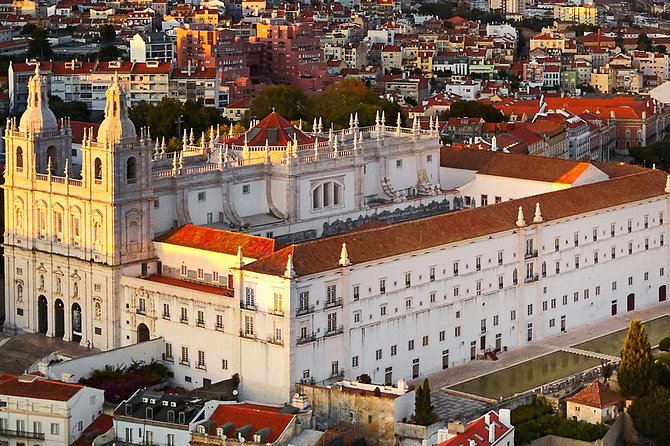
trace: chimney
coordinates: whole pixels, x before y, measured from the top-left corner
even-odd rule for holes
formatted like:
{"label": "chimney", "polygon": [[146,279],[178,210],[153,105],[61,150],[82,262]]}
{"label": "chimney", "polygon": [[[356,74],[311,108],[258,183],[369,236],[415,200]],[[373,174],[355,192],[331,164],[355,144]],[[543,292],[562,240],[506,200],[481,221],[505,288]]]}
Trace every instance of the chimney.
{"label": "chimney", "polygon": [[511,410],[507,409],[500,409],[499,412],[499,418],[500,422],[506,426],[511,427]]}
{"label": "chimney", "polygon": [[469,439],[468,442],[469,442],[469,446],[477,446],[477,444],[474,439]]}
{"label": "chimney", "polygon": [[486,425],[488,426],[492,423],[491,422],[490,414],[488,413],[484,415],[484,420]]}
{"label": "chimney", "polygon": [[488,428],[488,435],[489,433],[488,439],[490,444],[493,445],[496,439],[495,431],[495,427],[496,427],[495,423],[491,423]]}

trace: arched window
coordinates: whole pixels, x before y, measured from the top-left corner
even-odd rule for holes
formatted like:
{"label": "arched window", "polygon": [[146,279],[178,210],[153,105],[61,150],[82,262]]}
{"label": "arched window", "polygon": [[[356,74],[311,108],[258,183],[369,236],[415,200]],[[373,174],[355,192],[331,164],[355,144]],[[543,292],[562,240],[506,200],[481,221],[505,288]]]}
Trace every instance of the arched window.
{"label": "arched window", "polygon": [[94,164],[94,177],[97,181],[102,179],[102,163],[100,158],[96,158]]}
{"label": "arched window", "polygon": [[137,179],[136,174],[137,176],[136,167],[136,160],[134,157],[130,157],[127,161],[126,169],[127,175],[127,181],[128,183],[132,183],[136,182]]}
{"label": "arched window", "polygon": [[19,145],[16,150],[16,167],[18,171],[22,171],[23,167],[23,150]]}
{"label": "arched window", "polygon": [[334,181],[326,181],[315,187],[312,191],[312,209],[315,210],[337,207],[341,206],[343,203],[343,186],[341,183]]}
{"label": "arched window", "polygon": [[54,175],[55,175],[58,170],[57,161],[57,148],[54,146],[49,146],[47,150],[47,168],[50,164],[50,170],[49,174]]}
{"label": "arched window", "polygon": [[631,132],[630,129],[627,129],[625,132],[625,138],[626,140],[630,140],[631,136]]}

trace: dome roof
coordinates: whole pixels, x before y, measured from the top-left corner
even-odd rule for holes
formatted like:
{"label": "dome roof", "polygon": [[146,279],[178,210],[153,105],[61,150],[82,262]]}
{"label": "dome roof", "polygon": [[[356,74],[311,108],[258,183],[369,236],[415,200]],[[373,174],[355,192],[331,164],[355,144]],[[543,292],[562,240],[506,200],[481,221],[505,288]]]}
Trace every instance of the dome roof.
{"label": "dome roof", "polygon": [[54,130],[58,129],[57,119],[48,105],[47,86],[46,79],[40,74],[39,65],[37,63],[34,75],[30,79],[28,83],[28,95],[27,108],[20,118],[19,127],[19,131],[23,132],[38,133],[45,131]]}
{"label": "dome roof", "polygon": [[118,76],[115,75],[112,83],[107,90],[106,95],[105,118],[98,129],[97,141],[104,144],[108,143],[112,145],[125,140],[135,140],[137,136],[134,125],[128,116],[125,91],[118,83]]}

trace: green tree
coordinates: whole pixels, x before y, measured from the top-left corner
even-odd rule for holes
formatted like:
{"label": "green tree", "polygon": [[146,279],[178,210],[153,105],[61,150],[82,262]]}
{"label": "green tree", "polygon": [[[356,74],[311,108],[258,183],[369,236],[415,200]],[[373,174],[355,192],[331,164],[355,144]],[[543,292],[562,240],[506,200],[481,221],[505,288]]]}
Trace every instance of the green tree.
{"label": "green tree", "polygon": [[20,33],[21,35],[30,36],[34,32],[37,27],[34,23],[26,23],[22,28]]}
{"label": "green tree", "polygon": [[49,108],[53,111],[56,118],[61,118],[68,117],[76,121],[81,121],[88,122],[90,119],[90,111],[86,103],[79,101],[70,101],[64,102],[59,96],[49,96]]}
{"label": "green tree", "polygon": [[635,427],[641,434],[653,441],[657,446],[666,446],[670,445],[670,424],[667,419],[670,412],[670,391],[664,387],[659,387],[647,395],[636,398],[631,405],[628,412],[632,419]]}
{"label": "green tree", "polygon": [[35,58],[39,60],[46,60],[52,58],[54,53],[48,40],[48,33],[46,29],[37,26],[32,32],[29,39],[28,50],[26,54],[27,58]]}
{"label": "green tree", "polygon": [[106,45],[101,48],[98,53],[98,57],[97,57],[99,61],[106,61],[117,60],[123,56],[123,52],[116,45],[110,44],[112,45]]}
{"label": "green tree", "polygon": [[618,382],[623,394],[627,396],[643,396],[650,388],[650,372],[652,365],[651,349],[648,337],[644,327],[639,320],[632,320],[625,339],[623,349],[621,355],[621,360],[618,375]]}
{"label": "green tree", "polygon": [[638,42],[637,46],[638,50],[647,51],[651,51],[653,50],[653,46],[652,41],[648,36],[648,35],[643,33],[638,35]]}
{"label": "green tree", "polygon": [[108,45],[113,43],[116,38],[116,32],[113,26],[109,24],[105,24],[100,27],[99,30],[100,39],[101,43]]}
{"label": "green tree", "polygon": [[440,116],[441,120],[446,120],[452,117],[467,117],[482,118],[487,122],[503,122],[505,118],[502,112],[490,105],[481,103],[477,101],[458,101],[451,105],[450,110],[445,112]]}
{"label": "green tree", "polygon": [[129,117],[134,124],[139,133],[139,129],[148,125],[148,118],[149,114],[153,107],[146,101],[142,100],[133,107],[128,110]]}
{"label": "green tree", "polygon": [[273,110],[286,119],[292,121],[302,119],[306,119],[308,114],[307,105],[307,97],[303,91],[295,87],[288,85],[274,85],[263,89],[255,96],[250,107],[251,115],[260,120],[270,114]]}
{"label": "green tree", "polygon": [[429,425],[437,421],[438,418],[431,403],[431,393],[428,380],[426,378],[422,386],[418,386],[415,392],[415,406],[414,423],[421,425]]}
{"label": "green tree", "polygon": [[362,82],[354,79],[346,79],[337,85],[331,86],[324,91],[309,98],[310,113],[309,120],[315,117],[322,118],[325,127],[331,124],[337,129],[349,128],[350,114],[358,114],[359,120],[359,126],[367,126],[375,124],[375,116],[378,110],[385,112],[387,125],[394,125],[398,114],[400,110],[398,105],[382,99]]}

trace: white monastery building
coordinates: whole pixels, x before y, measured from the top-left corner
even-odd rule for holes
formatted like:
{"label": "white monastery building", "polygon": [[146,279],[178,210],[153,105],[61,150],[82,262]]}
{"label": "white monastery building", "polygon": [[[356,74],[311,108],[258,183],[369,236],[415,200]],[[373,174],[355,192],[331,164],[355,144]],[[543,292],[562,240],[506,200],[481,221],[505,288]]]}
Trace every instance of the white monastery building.
{"label": "white monastery building", "polygon": [[374,126],[360,128],[354,115],[348,129],[335,132],[315,121],[314,133],[304,133],[274,112],[241,135],[184,136],[184,151],[171,155],[143,129],[138,136],[127,116],[124,89],[115,81],[107,92],[106,115],[97,135],[88,132],[82,144],[82,166],[70,164],[71,133],[66,120],[59,125],[47,105],[39,68],[30,81],[28,108],[18,123],[9,120],[6,132],[5,269],[9,327],[110,349],[162,336],[165,342],[164,362],[170,367],[176,383],[191,389],[240,374],[242,398],[282,403],[290,399],[296,382],[320,382],[369,374],[376,383],[389,383],[469,362],[490,351],[521,346],[587,323],[665,301],[668,252],[664,239],[668,223],[670,184],[663,172],[624,165],[586,163],[493,152],[444,150],[440,153],[436,124],[427,129],[387,126],[382,115]]}

